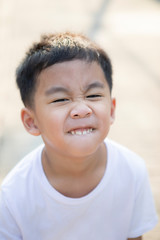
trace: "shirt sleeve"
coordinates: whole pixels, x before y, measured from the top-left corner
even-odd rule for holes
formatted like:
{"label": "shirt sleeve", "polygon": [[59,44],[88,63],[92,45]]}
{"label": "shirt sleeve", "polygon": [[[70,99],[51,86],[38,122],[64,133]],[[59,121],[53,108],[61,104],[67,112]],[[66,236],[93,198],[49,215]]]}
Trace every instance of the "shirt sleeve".
{"label": "shirt sleeve", "polygon": [[15,220],[10,211],[5,201],[1,190],[0,197],[0,239],[3,240],[22,240],[22,239],[19,228],[18,227]]}
{"label": "shirt sleeve", "polygon": [[147,171],[145,165],[144,166],[144,167],[140,177],[138,178],[137,179],[137,186],[136,193],[135,202],[133,210],[133,215],[130,227],[129,235],[128,238],[135,238],[142,235],[146,232],[151,230],[157,223],[158,222],[158,218],[156,212],[153,198],[150,185],[148,176]]}

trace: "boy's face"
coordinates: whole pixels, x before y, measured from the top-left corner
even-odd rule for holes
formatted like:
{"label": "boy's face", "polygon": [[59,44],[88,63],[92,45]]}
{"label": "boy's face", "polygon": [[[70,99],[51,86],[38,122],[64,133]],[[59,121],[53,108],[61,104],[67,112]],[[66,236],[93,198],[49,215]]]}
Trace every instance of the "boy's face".
{"label": "boy's face", "polygon": [[[79,157],[88,156],[96,151],[107,135],[110,127],[114,120],[115,104],[115,100],[111,98],[109,88],[102,69],[96,62],[89,63],[79,60],[70,61],[56,64],[42,71],[38,78],[36,91],[34,99],[35,106],[33,110],[24,109],[22,112],[22,119],[27,129],[31,134],[36,135],[41,134],[47,148],[54,150],[52,151],[60,156]],[[30,121],[27,120],[26,114],[30,114]]]}

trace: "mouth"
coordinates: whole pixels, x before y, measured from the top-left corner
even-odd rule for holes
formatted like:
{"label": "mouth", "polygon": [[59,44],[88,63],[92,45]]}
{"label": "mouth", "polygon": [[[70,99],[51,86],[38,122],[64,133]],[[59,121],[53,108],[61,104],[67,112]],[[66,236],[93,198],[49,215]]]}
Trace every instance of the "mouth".
{"label": "mouth", "polygon": [[72,135],[79,135],[77,136],[90,134],[95,130],[93,128],[77,128],[79,129],[75,129],[68,132]]}

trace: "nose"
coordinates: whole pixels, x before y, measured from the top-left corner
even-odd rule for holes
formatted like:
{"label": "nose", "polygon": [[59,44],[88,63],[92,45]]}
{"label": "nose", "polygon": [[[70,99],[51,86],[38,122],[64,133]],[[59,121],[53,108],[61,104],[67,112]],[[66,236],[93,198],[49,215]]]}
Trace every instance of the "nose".
{"label": "nose", "polygon": [[72,109],[70,113],[71,118],[75,119],[89,117],[92,113],[92,109],[84,103],[77,103]]}

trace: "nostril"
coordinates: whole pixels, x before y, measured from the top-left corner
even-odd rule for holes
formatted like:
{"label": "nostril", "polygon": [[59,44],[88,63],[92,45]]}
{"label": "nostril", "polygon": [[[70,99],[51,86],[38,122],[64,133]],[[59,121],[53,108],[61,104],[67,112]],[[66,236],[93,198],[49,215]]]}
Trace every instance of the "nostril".
{"label": "nostril", "polygon": [[74,117],[78,117],[79,115],[78,114],[74,114]]}
{"label": "nostril", "polygon": [[84,104],[78,104],[71,110],[70,114],[72,118],[82,118],[89,117],[91,115],[92,111],[90,107]]}
{"label": "nostril", "polygon": [[86,116],[91,115],[91,112],[88,112],[86,115]]}
{"label": "nostril", "polygon": [[71,117],[74,118],[83,118],[88,117],[92,114],[89,112],[87,113],[82,113],[84,114],[80,113],[78,114],[74,114],[72,115],[71,113]]}

